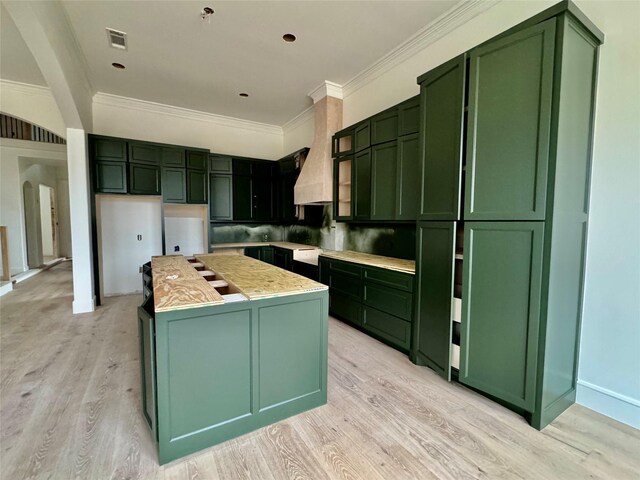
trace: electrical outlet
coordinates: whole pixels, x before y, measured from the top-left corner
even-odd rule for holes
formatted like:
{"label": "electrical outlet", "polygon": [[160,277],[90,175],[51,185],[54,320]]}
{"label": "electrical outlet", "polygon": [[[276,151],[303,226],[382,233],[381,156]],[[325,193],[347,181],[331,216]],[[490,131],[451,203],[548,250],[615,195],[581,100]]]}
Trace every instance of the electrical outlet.
{"label": "electrical outlet", "polygon": [[175,245],[174,248],[174,252],[180,252],[180,247],[179,245]]}
{"label": "electrical outlet", "polygon": [[143,271],[143,267],[141,266],[139,266],[139,273],[142,273]]}

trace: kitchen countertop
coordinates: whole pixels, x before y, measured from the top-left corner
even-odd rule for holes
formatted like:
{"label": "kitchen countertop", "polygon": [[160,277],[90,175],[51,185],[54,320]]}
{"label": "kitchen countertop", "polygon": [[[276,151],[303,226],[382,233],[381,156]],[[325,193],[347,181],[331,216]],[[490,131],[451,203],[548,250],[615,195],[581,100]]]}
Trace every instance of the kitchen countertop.
{"label": "kitchen countertop", "polygon": [[227,243],[210,244],[211,249],[239,248],[256,247],[267,246],[271,246],[288,249],[293,251],[298,250],[315,250],[319,248],[319,247],[309,245],[293,243],[289,242],[265,242],[249,242]]}
{"label": "kitchen countertop", "polygon": [[196,255],[197,260],[204,264],[207,269],[212,270],[219,276],[223,278],[251,300],[316,291],[325,290],[329,287],[307,278],[249,257],[232,255]]}
{"label": "kitchen countertop", "polygon": [[352,251],[325,251],[320,256],[326,257],[359,264],[398,271],[411,274],[415,274],[415,260],[409,260]]}

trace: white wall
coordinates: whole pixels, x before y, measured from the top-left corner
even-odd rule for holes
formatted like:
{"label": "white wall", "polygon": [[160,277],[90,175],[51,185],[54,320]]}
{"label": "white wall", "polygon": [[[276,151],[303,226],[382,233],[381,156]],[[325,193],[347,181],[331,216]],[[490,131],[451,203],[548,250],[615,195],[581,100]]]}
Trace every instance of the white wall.
{"label": "white wall", "polygon": [[306,110],[283,126],[283,148],[284,156],[305,147],[311,147],[315,127],[314,118],[314,112],[313,107]]}
{"label": "white wall", "polygon": [[97,134],[194,147],[206,148],[214,152],[276,160],[283,156],[283,135],[280,127],[241,120],[143,101],[99,93],[94,97],[93,110],[93,133]]}
{"label": "white wall", "polygon": [[[589,232],[577,401],[590,408],[640,428],[640,257],[640,95],[640,1],[591,1],[577,0],[576,4],[606,35],[605,43],[601,48],[594,145]],[[556,3],[556,0],[532,2],[502,1],[399,64],[354,90],[345,84],[344,113],[345,127],[419,93],[416,78],[423,73],[547,8]],[[285,129],[285,147],[310,142],[313,134],[313,118],[307,120],[295,132]]]}

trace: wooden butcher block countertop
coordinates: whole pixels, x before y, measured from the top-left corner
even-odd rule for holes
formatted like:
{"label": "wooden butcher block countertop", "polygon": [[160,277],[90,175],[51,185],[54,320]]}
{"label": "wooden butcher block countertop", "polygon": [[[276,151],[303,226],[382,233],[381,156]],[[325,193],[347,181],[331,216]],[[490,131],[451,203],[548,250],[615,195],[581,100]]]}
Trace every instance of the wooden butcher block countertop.
{"label": "wooden butcher block countertop", "polygon": [[315,250],[319,248],[319,247],[304,244],[300,244],[288,242],[241,242],[237,243],[225,243],[211,244],[211,249],[241,248],[271,246],[283,248],[291,250]]}
{"label": "wooden butcher block countertop", "polygon": [[352,251],[325,251],[320,255],[322,256],[336,259],[359,264],[375,267],[398,271],[411,274],[415,274],[415,260],[409,260]]}
{"label": "wooden butcher block countertop", "polygon": [[326,290],[327,286],[290,272],[252,258],[238,255],[208,255],[196,255],[197,260],[204,264],[208,270],[212,270],[225,279],[228,283],[233,285],[251,300],[308,292]]}

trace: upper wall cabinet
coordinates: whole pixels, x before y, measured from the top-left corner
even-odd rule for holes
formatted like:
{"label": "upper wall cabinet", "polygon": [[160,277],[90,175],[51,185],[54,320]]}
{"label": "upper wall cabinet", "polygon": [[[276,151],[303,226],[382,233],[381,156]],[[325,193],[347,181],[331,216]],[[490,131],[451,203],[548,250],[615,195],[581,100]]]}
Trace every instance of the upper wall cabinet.
{"label": "upper wall cabinet", "polygon": [[464,91],[465,87],[465,59],[463,55],[448,62],[420,77],[421,95],[423,104],[422,155],[422,189],[425,193],[422,199],[419,216],[421,220],[458,220],[460,215],[460,198],[462,163]]}
{"label": "upper wall cabinet", "polygon": [[398,137],[398,112],[396,107],[385,111],[372,117],[370,121],[371,127],[371,144],[374,145],[394,140]]}
{"label": "upper wall cabinet", "polygon": [[161,150],[162,166],[167,167],[183,168],[186,166],[185,149],[177,147],[162,147]]}
{"label": "upper wall cabinet", "polygon": [[371,138],[370,121],[368,120],[363,122],[355,127],[353,136],[355,145],[354,146],[354,151],[357,152],[369,147],[371,144]]}
{"label": "upper wall cabinet", "polygon": [[94,161],[102,161],[127,162],[127,142],[124,140],[107,137],[102,137],[92,136],[90,142],[92,146],[91,150]]}
{"label": "upper wall cabinet", "polygon": [[208,157],[209,156],[208,152],[204,151],[187,150],[186,155],[186,167],[189,169],[204,171],[208,170],[207,169]]}
{"label": "upper wall cabinet", "polygon": [[420,111],[420,96],[418,95],[398,105],[398,136],[402,136],[416,133],[419,131]]}
{"label": "upper wall cabinet", "polygon": [[155,165],[160,166],[162,159],[161,147],[151,144],[143,142],[128,142],[129,150],[129,161],[132,163]]}
{"label": "upper wall cabinet", "polygon": [[467,147],[469,154],[465,198],[465,219],[470,220],[543,220],[545,216],[546,183],[549,155],[556,19],[553,18],[472,50],[470,56],[469,121]]}
{"label": "upper wall cabinet", "polygon": [[332,156],[335,157],[343,156],[352,154],[355,149],[354,130],[353,126],[338,132],[333,136],[332,143]]}
{"label": "upper wall cabinet", "polygon": [[414,133],[399,137],[397,143],[398,147],[397,156],[396,191],[396,205],[395,219],[400,220],[415,220],[417,216],[420,199],[420,192],[419,133]]}
{"label": "upper wall cabinet", "polygon": [[396,199],[397,175],[397,141],[392,141],[372,147],[371,152],[371,220],[394,220],[396,212],[395,203]]}
{"label": "upper wall cabinet", "polygon": [[232,174],[232,158],[228,156],[218,155],[209,155],[209,171],[213,173],[228,174]]}

